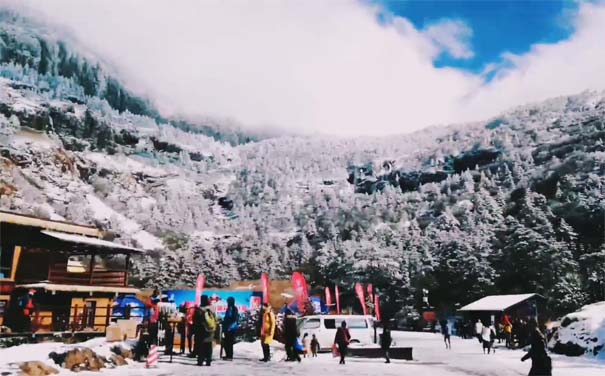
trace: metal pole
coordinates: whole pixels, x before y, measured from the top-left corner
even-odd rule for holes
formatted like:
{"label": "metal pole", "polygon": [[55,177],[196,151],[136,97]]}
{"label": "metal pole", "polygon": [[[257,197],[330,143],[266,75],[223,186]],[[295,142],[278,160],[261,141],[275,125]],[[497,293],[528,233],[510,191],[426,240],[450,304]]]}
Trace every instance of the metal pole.
{"label": "metal pole", "polygon": [[223,340],[222,325],[219,325],[219,338],[220,346],[219,359],[221,359],[223,355],[223,348],[224,350],[223,344]]}
{"label": "metal pole", "polygon": [[170,322],[172,323],[169,323],[172,329],[172,336],[171,340],[172,344],[172,348],[170,354],[170,362],[171,364],[173,360],[174,346],[174,340],[176,323]]}

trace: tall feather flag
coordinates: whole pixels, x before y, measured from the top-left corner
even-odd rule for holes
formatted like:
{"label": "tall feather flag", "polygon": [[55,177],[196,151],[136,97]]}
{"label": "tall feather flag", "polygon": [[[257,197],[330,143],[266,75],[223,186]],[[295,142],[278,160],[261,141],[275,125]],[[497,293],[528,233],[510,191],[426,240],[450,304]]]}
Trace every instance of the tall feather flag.
{"label": "tall feather flag", "polygon": [[263,303],[269,303],[269,278],[267,274],[268,273],[262,273],[261,276],[262,291],[263,297]]}
{"label": "tall feather flag", "polygon": [[339,314],[341,313],[340,304],[340,293],[338,285],[336,285],[335,287],[335,291],[336,309],[336,313]]}
{"label": "tall feather flag", "polygon": [[196,307],[197,306],[199,306],[201,301],[201,297],[204,287],[205,281],[205,277],[203,274],[199,274],[196,281],[195,298]]}
{"label": "tall feather flag", "polygon": [[326,306],[328,307],[328,311],[332,310],[331,309],[332,303],[331,292],[329,287],[325,287],[325,292]]}
{"label": "tall feather flag", "polygon": [[355,290],[362,307],[363,311],[363,315],[367,315],[367,308],[366,304],[365,299],[364,289],[361,283],[356,283],[355,286]]}
{"label": "tall feather flag", "polygon": [[304,312],[304,306],[308,299],[308,290],[305,278],[300,272],[294,272],[292,276],[292,283],[294,292],[297,298],[298,307],[300,312]]}
{"label": "tall feather flag", "polygon": [[374,296],[375,315],[377,321],[381,321],[381,315],[379,301],[379,296],[377,295]]}
{"label": "tall feather flag", "polygon": [[371,283],[367,285],[367,289],[368,297],[371,301],[373,304],[374,298],[374,293],[373,286]]}

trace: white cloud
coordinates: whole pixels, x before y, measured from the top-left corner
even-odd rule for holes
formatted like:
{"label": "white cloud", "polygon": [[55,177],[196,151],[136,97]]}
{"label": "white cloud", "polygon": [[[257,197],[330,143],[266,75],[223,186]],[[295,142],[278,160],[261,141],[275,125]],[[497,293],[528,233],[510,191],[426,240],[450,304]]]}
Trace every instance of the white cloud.
{"label": "white cloud", "polygon": [[431,125],[483,119],[515,105],[584,90],[605,88],[605,49],[602,42],[605,31],[605,6],[584,3],[573,19],[577,30],[570,39],[556,44],[534,46],[530,52],[521,56],[510,55],[505,64],[494,64],[495,78],[486,84],[483,76],[452,68],[435,68],[431,62],[442,52],[461,59],[472,56],[470,45],[471,30],[460,21],[446,20],[419,31],[406,19],[393,16],[385,25],[377,22],[379,9],[355,2],[333,1],[212,1],[184,0],[176,2],[123,0],[119,1],[91,0],[25,0],[26,4],[42,13],[51,21],[69,27],[85,45],[113,64],[131,85],[144,89],[164,112],[234,118],[248,126],[275,126],[290,130],[351,135],[403,133]]}
{"label": "white cloud", "polygon": [[430,38],[436,45],[455,58],[462,59],[468,59],[473,57],[474,55],[470,45],[470,40],[473,34],[472,29],[463,22],[459,20],[451,20],[442,20],[429,26],[425,29],[424,34]]}

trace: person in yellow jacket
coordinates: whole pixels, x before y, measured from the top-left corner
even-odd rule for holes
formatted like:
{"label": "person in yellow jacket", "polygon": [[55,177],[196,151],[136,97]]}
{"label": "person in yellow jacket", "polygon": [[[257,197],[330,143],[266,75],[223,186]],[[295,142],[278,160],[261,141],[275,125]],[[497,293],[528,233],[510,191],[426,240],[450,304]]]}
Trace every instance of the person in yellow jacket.
{"label": "person in yellow jacket", "polygon": [[504,331],[506,342],[506,347],[508,348],[512,348],[512,339],[511,341],[512,335],[512,325],[510,322],[504,325]]}
{"label": "person in yellow jacket", "polygon": [[276,318],[273,312],[271,306],[267,303],[263,303],[263,311],[261,329],[261,342],[263,353],[263,357],[260,361],[268,362],[270,359],[270,344],[272,343],[276,328]]}

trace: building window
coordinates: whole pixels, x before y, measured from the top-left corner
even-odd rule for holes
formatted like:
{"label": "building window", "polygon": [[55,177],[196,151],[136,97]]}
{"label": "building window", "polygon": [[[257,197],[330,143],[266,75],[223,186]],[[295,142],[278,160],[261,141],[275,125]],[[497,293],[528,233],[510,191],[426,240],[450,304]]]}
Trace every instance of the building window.
{"label": "building window", "polygon": [[84,326],[90,328],[94,328],[95,323],[96,309],[96,301],[86,301],[86,303],[84,315]]}

